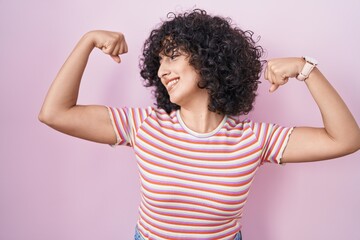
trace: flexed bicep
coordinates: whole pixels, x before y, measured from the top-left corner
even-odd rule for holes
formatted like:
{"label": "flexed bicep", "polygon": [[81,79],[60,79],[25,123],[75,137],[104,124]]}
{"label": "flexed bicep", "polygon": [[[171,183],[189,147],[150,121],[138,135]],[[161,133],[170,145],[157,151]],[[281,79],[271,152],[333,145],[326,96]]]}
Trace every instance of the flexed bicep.
{"label": "flexed bicep", "polygon": [[85,106],[77,104],[81,80],[90,54],[95,47],[99,48],[105,53],[111,56],[116,62],[120,62],[119,55],[127,52],[127,45],[123,34],[114,32],[102,31],[91,31],[84,35],[78,43],[60,70],[52,83],[45,99],[39,115],[39,120],[44,123],[57,130],[70,135],[93,141],[112,144],[116,142],[116,139],[106,107],[102,106],[89,105]]}

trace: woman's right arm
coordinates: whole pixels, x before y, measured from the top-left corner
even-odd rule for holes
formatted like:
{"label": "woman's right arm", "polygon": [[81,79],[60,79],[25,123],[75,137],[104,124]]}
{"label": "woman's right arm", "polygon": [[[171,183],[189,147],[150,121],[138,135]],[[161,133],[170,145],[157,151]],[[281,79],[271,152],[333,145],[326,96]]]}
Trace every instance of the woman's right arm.
{"label": "woman's right arm", "polygon": [[99,48],[106,54],[110,55],[114,61],[120,63],[120,59],[119,55],[127,52],[127,45],[123,34],[114,32],[102,31],[92,31],[85,34],[78,43],[58,73],[49,90],[45,99],[39,115],[39,120],[51,127],[63,133],[88,140],[102,143],[113,144],[116,142],[116,136],[114,132],[107,108],[105,106],[87,105],[78,105],[77,102],[80,85],[81,80],[90,54],[94,48]]}

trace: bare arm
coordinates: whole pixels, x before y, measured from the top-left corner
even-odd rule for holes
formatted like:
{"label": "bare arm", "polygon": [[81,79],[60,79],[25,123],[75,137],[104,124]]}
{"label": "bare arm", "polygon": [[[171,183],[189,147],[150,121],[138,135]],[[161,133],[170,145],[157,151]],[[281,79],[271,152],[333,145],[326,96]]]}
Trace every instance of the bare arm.
{"label": "bare arm", "polygon": [[77,137],[97,142],[112,144],[116,142],[116,138],[107,110],[105,106],[97,106],[91,105],[83,106],[77,105],[78,94],[82,77],[88,61],[89,56],[94,48],[99,48],[106,54],[110,55],[114,61],[120,63],[120,59],[119,55],[127,52],[127,46],[124,37],[121,33],[102,31],[93,31],[84,35],[78,43],[58,73],[51,86],[48,92],[40,112],[39,117],[40,121],[61,132]]}
{"label": "bare arm", "polygon": [[[309,77],[305,82],[321,113],[323,124],[323,128],[300,127],[295,128],[291,135],[287,146],[283,155],[282,162],[302,162],[324,160],[343,156],[354,152],[360,149],[360,129],[351,113],[340,96],[323,75],[316,67],[311,73]],[[302,58],[286,58],[284,59],[276,59],[269,61],[265,74],[265,78],[272,84],[270,91],[275,91],[281,85],[287,83],[288,78],[295,77],[301,70],[305,62]]]}

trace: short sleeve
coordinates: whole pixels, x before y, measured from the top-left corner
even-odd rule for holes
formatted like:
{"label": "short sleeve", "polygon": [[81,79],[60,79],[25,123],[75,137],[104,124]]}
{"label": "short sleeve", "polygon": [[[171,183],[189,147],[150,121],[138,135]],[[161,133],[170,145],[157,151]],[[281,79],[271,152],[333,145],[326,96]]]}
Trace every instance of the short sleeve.
{"label": "short sleeve", "polygon": [[135,141],[136,134],[139,128],[152,111],[152,107],[146,108],[120,108],[108,107],[109,116],[113,126],[116,135],[117,141],[114,145],[118,145],[133,146]]}
{"label": "short sleeve", "polygon": [[258,139],[261,144],[262,149],[261,160],[261,164],[266,162],[275,163],[281,164],[281,160],[291,134],[294,128],[292,127],[284,127],[274,124],[262,123],[258,123],[254,130],[255,130],[258,136]]}

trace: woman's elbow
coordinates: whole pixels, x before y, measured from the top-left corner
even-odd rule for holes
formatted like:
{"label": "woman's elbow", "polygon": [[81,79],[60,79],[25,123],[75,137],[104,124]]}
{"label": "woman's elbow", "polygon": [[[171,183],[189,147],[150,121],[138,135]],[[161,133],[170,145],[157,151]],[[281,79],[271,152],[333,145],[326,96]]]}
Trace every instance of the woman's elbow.
{"label": "woman's elbow", "polygon": [[38,116],[38,120],[43,123],[50,126],[54,125],[56,119],[55,114],[51,111],[47,110],[43,108],[42,108],[39,113]]}
{"label": "woman's elbow", "polygon": [[345,154],[346,155],[354,153],[360,150],[360,129],[352,135],[349,135],[347,139],[346,144],[343,145],[343,150]]}

